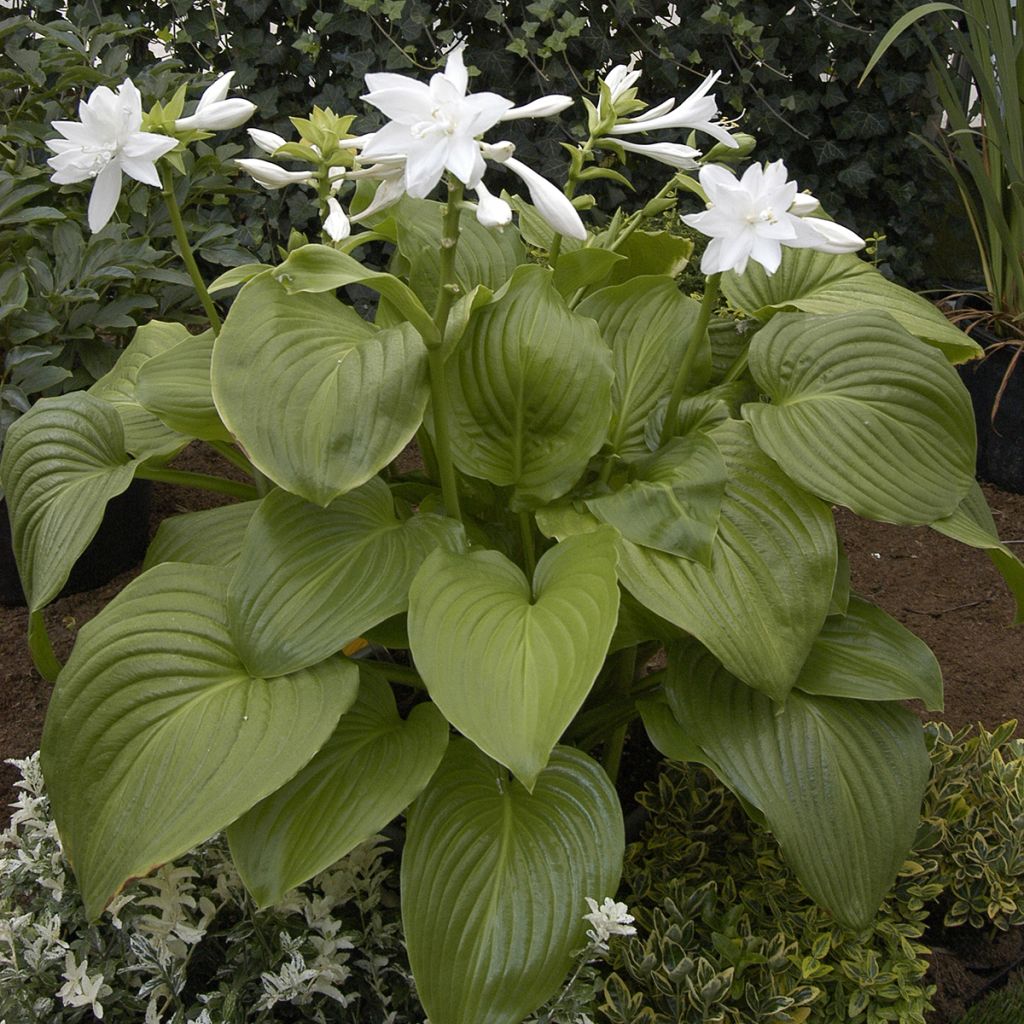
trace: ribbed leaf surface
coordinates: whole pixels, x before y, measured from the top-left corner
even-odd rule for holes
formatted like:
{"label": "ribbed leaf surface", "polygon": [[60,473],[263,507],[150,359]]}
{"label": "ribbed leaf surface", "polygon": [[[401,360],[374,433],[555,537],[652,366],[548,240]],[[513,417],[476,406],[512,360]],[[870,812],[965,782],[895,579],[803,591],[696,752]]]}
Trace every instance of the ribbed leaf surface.
{"label": "ribbed leaf surface", "polygon": [[732,421],[715,429],[711,435],[725,458],[729,474],[709,566],[620,540],[619,576],[625,586],[648,608],[698,638],[738,677],[777,700],[783,700],[795,681],[828,612],[837,565],[837,543],[831,513],[823,503],[800,489],[754,445],[749,426]]}
{"label": "ribbed leaf surface", "polygon": [[[699,312],[699,304],[682,294],[672,278],[660,276],[637,277],[623,284],[598,291],[576,307],[578,312],[597,321],[602,336],[612,351],[615,377],[612,392],[613,413],[608,438],[612,450],[621,455],[645,451],[644,430],[646,420],[659,401],[670,395],[676,371],[686,352]],[[705,337],[699,343],[699,351],[694,366],[691,393],[707,383],[711,368],[710,347]]]}
{"label": "ribbed leaf surface", "polygon": [[530,789],[557,741],[583,702],[601,666],[616,623],[619,596],[616,579],[615,531],[605,528],[585,536],[571,538],[548,550],[538,563],[532,587],[518,567],[499,552],[482,550],[460,555],[439,549],[424,563],[409,593],[409,635],[414,659],[432,697],[448,720],[483,750],[508,768]]}
{"label": "ribbed leaf surface", "polygon": [[418,428],[427,400],[427,353],[418,334],[408,325],[381,331],[366,323],[351,309],[327,294],[289,294],[269,274],[250,281],[237,296],[215,345],[212,366],[213,394],[223,422],[242,444],[253,463],[280,486],[321,506],[365,482],[399,453]]}
{"label": "ribbed leaf surface", "polygon": [[390,490],[379,478],[375,478],[322,509],[282,490],[273,491],[262,502],[250,524],[227,598],[230,630],[241,659],[251,672],[273,677],[322,661],[371,627],[407,609],[410,584],[427,555],[439,546],[456,549],[462,545],[462,530],[456,520],[420,513],[403,522],[396,517]]}
{"label": "ribbed leaf surface", "polygon": [[571,966],[571,953],[584,944],[586,896],[600,900],[616,892],[624,847],[622,817],[616,793],[601,768],[579,750],[563,747],[556,749],[531,794],[467,741],[455,740],[427,789],[413,805],[401,867],[402,913],[411,964],[419,994],[432,1024],[516,1024],[556,992]]}
{"label": "ribbed leaf surface", "polygon": [[930,767],[919,720],[897,704],[814,696],[792,691],[783,709],[729,675],[708,653],[692,642],[671,655],[666,691],[673,713],[688,737],[712,759],[717,773],[738,795],[761,810],[779,841],[785,857],[810,895],[848,928],[868,927],[912,845]]}
{"label": "ribbed leaf surface", "polygon": [[942,710],[943,691],[941,670],[935,656],[924,642],[876,606],[851,594],[846,615],[831,615],[826,621],[819,636],[815,641],[795,686],[806,693],[873,701],[922,700],[928,710]]}
{"label": "ribbed leaf surface", "polygon": [[278,902],[288,890],[325,869],[379,831],[408,806],[430,780],[448,745],[448,726],[440,712],[429,702],[415,706],[406,722],[399,718],[390,687],[384,682],[363,675],[355,704],[342,716],[333,734],[309,763],[283,787],[251,809],[227,829],[232,856],[245,884],[260,908]]}
{"label": "ribbed leaf surface", "polygon": [[450,361],[448,378],[452,409],[453,456],[458,467],[467,474],[516,489],[515,499],[521,506],[542,503],[564,493],[584,471],[589,460],[604,441],[610,413],[611,359],[593,320],[570,311],[552,284],[550,271],[537,266],[519,268],[503,297],[480,311]]}
{"label": "ribbed leaf surface", "polygon": [[830,255],[813,250],[783,247],[782,265],[770,276],[758,264],[751,264],[741,276],[729,271],[723,278],[722,289],[732,305],[753,316],[766,320],[774,311],[795,309],[814,314],[838,314],[876,310],[888,312],[905,330],[938,349],[952,362],[961,362],[979,355],[981,350],[977,343],[953,325],[929,302],[920,296],[889,281],[871,265],[852,254]]}
{"label": "ribbed leaf surface", "polygon": [[970,398],[954,370],[942,356],[908,334],[886,313],[872,311],[833,317],[810,317],[780,313],[752,338],[749,369],[772,404],[746,404],[742,414],[752,424],[758,444],[798,483],[825,500],[846,506],[866,518],[902,524],[926,524],[953,512],[973,482],[976,437]]}
{"label": "ribbed leaf surface", "polygon": [[952,514],[931,524],[933,529],[960,542],[983,550],[1004,578],[1016,601],[1015,623],[1024,622],[1024,566],[1011,550],[999,540],[995,523],[980,487],[974,483],[964,499]]}
{"label": "ribbed leaf surface", "polygon": [[56,685],[42,740],[42,764],[64,849],[75,869],[89,915],[94,918],[129,879],[144,875],[217,832],[295,775],[329,737],[339,718],[356,696],[358,670],[338,659],[272,682],[247,674],[231,647],[224,605],[224,571],[220,568],[166,563],[140,576],[80,632],[75,648]]}
{"label": "ribbed leaf surface", "polygon": [[162,521],[147,551],[142,568],[147,569],[164,562],[176,562],[233,567],[241,551],[244,533],[254,513],[259,506],[259,501],[248,501],[172,516]]}
{"label": "ribbed leaf surface", "polygon": [[49,603],[63,587],[73,566],[98,530],[108,501],[128,488],[138,463],[125,452],[123,423],[114,406],[85,392],[78,392],[41,400],[8,430],[0,466],[0,475],[10,512],[13,546],[29,608],[34,612]]}
{"label": "ribbed leaf surface", "polygon": [[173,347],[153,357],[140,368],[135,389],[136,398],[143,407],[173,429],[189,436],[207,440],[232,440],[231,435],[221,421],[214,403],[211,388],[211,363],[215,337],[213,330],[194,337],[190,336]]}
{"label": "ribbed leaf surface", "polygon": [[149,361],[190,337],[188,330],[182,324],[153,321],[138,328],[131,343],[123,351],[112,369],[89,388],[89,393],[113,405],[117,410],[124,424],[126,451],[143,458],[167,455],[183,447],[189,439],[162,421],[141,405],[137,392],[137,379],[141,370]]}

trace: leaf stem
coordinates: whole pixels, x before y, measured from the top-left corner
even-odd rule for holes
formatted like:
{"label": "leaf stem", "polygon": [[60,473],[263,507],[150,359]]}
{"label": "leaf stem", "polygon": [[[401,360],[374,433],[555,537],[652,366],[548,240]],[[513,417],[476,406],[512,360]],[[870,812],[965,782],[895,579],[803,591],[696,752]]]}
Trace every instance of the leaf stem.
{"label": "leaf stem", "polygon": [[721,278],[721,272],[708,277],[697,321],[692,332],[674,381],[659,439],[659,445],[664,445],[673,436],[678,427],[678,407],[684,395],[700,346],[708,327],[712,313],[717,304]]}
{"label": "leaf stem", "polygon": [[527,578],[531,584],[536,566],[536,550],[531,516],[528,510],[520,510],[518,516],[523,554]]}
{"label": "leaf stem", "polygon": [[381,662],[372,659],[360,658],[358,659],[349,659],[360,668],[379,673],[388,679],[414,687],[418,689],[426,690],[426,686],[422,678],[416,670],[412,668],[391,663]]}
{"label": "leaf stem", "polygon": [[203,280],[188,240],[179,206],[175,195],[173,178],[170,168],[165,164],[161,170],[162,191],[182,258],[204,310],[215,333],[220,333],[221,321],[215,306]]}
{"label": "leaf stem", "polygon": [[233,445],[226,442],[209,439],[205,442],[216,451],[227,461],[250,476],[259,497],[265,496],[273,486],[266,476],[257,469],[244,454]]}
{"label": "leaf stem", "polygon": [[[629,725],[628,722],[614,728],[605,741],[603,755],[603,763],[608,777],[615,783],[619,773],[625,740]],[[617,694],[628,698],[631,694],[636,668],[637,647],[631,647],[621,651],[615,656],[614,681]]]}
{"label": "leaf stem", "polygon": [[244,500],[253,500],[260,496],[254,486],[206,474],[158,467],[140,466],[134,474],[138,478],[221,493]]}

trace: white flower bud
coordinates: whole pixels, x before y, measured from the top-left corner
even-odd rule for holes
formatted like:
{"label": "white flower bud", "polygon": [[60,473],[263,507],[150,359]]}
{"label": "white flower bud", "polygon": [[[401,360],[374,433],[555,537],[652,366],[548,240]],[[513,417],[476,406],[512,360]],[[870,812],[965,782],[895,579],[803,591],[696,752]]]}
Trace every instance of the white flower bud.
{"label": "white flower bud", "polygon": [[235,163],[254,178],[257,183],[268,189],[278,189],[290,184],[302,184],[310,182],[314,176],[311,172],[301,171],[289,171],[271,162],[258,159],[235,159]]}
{"label": "white flower bud", "polygon": [[261,150],[269,155],[273,155],[278,149],[286,144],[286,140],[281,136],[272,132],[255,128],[250,128],[246,130],[254,144]]}

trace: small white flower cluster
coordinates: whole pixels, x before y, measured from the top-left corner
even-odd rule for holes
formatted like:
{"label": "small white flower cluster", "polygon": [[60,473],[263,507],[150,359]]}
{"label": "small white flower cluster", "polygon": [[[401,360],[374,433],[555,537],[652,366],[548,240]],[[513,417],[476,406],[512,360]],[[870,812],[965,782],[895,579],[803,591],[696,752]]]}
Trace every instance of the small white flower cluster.
{"label": "small white flower cluster", "polygon": [[586,933],[593,947],[601,951],[607,951],[609,938],[614,935],[630,936],[636,934],[636,930],[633,926],[634,917],[628,913],[627,904],[616,902],[610,897],[606,897],[600,906],[592,897],[585,897],[591,912],[583,916],[592,926]]}

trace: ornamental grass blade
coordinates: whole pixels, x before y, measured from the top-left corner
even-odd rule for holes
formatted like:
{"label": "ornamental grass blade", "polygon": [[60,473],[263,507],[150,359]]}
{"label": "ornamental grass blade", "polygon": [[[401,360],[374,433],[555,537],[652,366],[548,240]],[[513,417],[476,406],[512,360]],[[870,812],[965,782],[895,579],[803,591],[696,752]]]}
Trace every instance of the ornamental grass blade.
{"label": "ornamental grass blade", "polygon": [[440,712],[429,702],[415,706],[405,722],[399,717],[391,689],[385,681],[364,676],[360,680],[358,697],[325,744],[297,775],[230,826],[227,833],[233,861],[259,908],[278,903],[287,891],[325,869],[386,826],[415,799],[437,769],[448,745],[448,726]]}
{"label": "ornamental grass blade", "polygon": [[456,520],[422,513],[399,521],[388,486],[377,477],[322,508],[279,489],[264,497],[247,530],[235,573],[228,587],[227,600],[230,632],[240,657],[250,671],[263,676],[277,676],[320,662],[365,631],[408,608],[409,586],[424,560],[437,547],[460,551],[463,544],[462,527]]}
{"label": "ornamental grass blade", "polygon": [[603,528],[593,533],[563,541],[546,552],[537,565],[532,586],[516,565],[497,551],[477,550],[464,555],[438,549],[424,562],[409,591],[409,634],[414,660],[434,701],[451,723],[489,755],[507,767],[531,790],[557,741],[583,703],[603,663],[616,622],[619,601],[614,530]]}
{"label": "ornamental grass blade", "polygon": [[85,392],[77,392],[40,400],[8,429],[0,465],[0,477],[10,512],[13,547],[30,612],[39,610],[59,594],[75,563],[99,529],[109,500],[129,488],[139,461],[126,454],[123,421],[114,406]]}
{"label": "ornamental grass blade", "polygon": [[666,692],[673,714],[688,738],[710,758],[718,775],[738,796],[760,809],[778,840],[784,856],[813,900],[828,908],[842,925],[855,931],[870,925],[912,845],[930,768],[920,721],[896,703],[841,699],[792,692],[783,709],[729,675],[707,651],[693,641],[670,653]]}
{"label": "ornamental grass blade", "polygon": [[256,467],[280,486],[321,506],[366,482],[401,451],[419,427],[428,397],[427,352],[418,334],[407,324],[384,331],[374,327],[329,294],[289,294],[271,275],[261,276],[248,283],[237,296],[215,344],[212,365],[213,396],[222,419]]}
{"label": "ornamental grass blade", "polygon": [[758,444],[801,486],[829,502],[844,505],[865,518],[907,525],[930,523],[952,513],[973,483],[976,437],[970,398],[955,371],[941,355],[907,333],[886,313],[871,311],[837,316],[810,317],[780,313],[755,335],[750,346],[749,367],[754,379],[771,402],[745,404],[742,415],[751,424]]}
{"label": "ornamental grass blade", "polygon": [[270,682],[248,674],[235,653],[227,630],[224,571],[220,568],[166,563],[140,576],[80,631],[76,646],[56,685],[45,726],[40,757],[64,850],[76,872],[88,915],[94,919],[131,878],[143,876],[213,835],[293,777],[321,747],[357,694],[357,668],[339,658]]}
{"label": "ornamental grass blade", "polygon": [[432,1024],[517,1024],[556,992],[571,967],[573,953],[585,944],[586,898],[616,893],[624,848],[624,830],[617,794],[600,766],[578,750],[558,746],[530,794],[467,740],[455,740],[429,786],[411,808],[401,874],[402,914],[410,960],[418,992]]}

